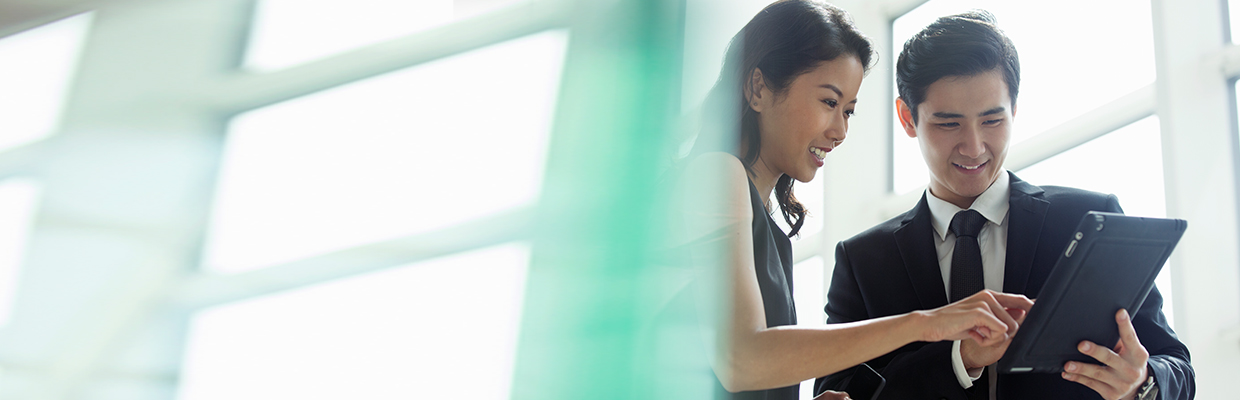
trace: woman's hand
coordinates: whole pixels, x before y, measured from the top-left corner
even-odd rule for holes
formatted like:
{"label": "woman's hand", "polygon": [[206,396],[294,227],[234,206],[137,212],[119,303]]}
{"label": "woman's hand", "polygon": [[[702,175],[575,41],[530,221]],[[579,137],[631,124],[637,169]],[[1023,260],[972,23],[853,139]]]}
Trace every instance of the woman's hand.
{"label": "woman's hand", "polygon": [[971,338],[983,346],[987,346],[1002,342],[1015,333],[1018,327],[1018,319],[1022,320],[1034,302],[1022,295],[1005,294],[988,290],[984,290],[952,304],[935,309],[921,312],[927,317],[920,326],[923,332],[923,341],[962,340]]}
{"label": "woman's hand", "polygon": [[852,400],[846,392],[826,391],[818,396],[813,399],[815,400]]}

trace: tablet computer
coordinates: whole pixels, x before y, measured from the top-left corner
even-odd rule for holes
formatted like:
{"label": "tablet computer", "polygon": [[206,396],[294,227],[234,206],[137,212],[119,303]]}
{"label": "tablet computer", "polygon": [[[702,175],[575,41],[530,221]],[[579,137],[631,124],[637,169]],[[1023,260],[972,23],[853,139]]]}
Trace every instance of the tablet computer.
{"label": "tablet computer", "polygon": [[1117,343],[1119,336],[1114,314],[1122,307],[1134,316],[1153,286],[1154,280],[1187,227],[1185,220],[1137,217],[1113,213],[1089,212],[1082,219],[1045,283],[1032,308],[997,367],[1001,373],[1021,373],[1026,372],[1059,373],[1068,360],[1099,364],[1096,360],[1079,352],[1076,347],[1083,339],[1109,347]]}

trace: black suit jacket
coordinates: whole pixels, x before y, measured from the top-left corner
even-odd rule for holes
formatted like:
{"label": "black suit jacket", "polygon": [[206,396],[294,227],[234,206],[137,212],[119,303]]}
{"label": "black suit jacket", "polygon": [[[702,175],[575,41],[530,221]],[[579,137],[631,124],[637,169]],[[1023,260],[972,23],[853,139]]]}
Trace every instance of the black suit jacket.
{"label": "black suit jacket", "polygon": [[[915,208],[838,244],[835,257],[836,262],[826,307],[829,323],[844,323],[941,307],[948,304],[933,238],[932,218],[924,195]],[[1008,238],[1003,291],[1036,298],[1050,272],[1082,216],[1089,211],[1122,212],[1115,196],[1062,187],[1038,187],[1022,181],[1013,174],[1011,178]],[[916,342],[868,362],[888,380],[881,399],[966,399],[969,395],[958,382],[951,368],[951,341],[933,343]],[[1194,395],[1194,376],[1188,349],[1174,334],[1161,310],[1163,298],[1155,287],[1134,316],[1133,323],[1140,341],[1150,354],[1147,368],[1160,387],[1160,399],[1191,399]],[[997,399],[1099,399],[1100,395],[1085,386],[1062,379],[1059,374],[1000,374],[997,383]],[[817,379],[816,394],[828,389],[841,391],[852,370]]]}

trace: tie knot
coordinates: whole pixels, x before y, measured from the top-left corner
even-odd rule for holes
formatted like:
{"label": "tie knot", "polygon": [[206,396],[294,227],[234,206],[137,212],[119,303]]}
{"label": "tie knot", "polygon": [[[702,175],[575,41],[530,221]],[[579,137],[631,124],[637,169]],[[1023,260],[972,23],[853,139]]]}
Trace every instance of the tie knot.
{"label": "tie knot", "polygon": [[976,238],[986,221],[985,217],[975,210],[970,209],[958,212],[954,216],[949,226],[950,231],[958,237],[972,237]]}

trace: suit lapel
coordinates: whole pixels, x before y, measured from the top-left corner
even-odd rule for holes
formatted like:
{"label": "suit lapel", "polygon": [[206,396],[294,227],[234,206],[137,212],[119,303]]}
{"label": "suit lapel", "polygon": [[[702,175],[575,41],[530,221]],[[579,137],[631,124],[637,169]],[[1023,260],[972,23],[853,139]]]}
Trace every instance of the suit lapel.
{"label": "suit lapel", "polygon": [[948,301],[933,239],[934,232],[930,221],[931,216],[924,193],[922,198],[915,208],[906,213],[901,226],[895,230],[893,234],[922,309],[936,308],[945,305]]}
{"label": "suit lapel", "polygon": [[1006,251],[1003,292],[1025,294],[1029,275],[1031,271],[1035,253],[1049,203],[1043,196],[1043,190],[1039,187],[1023,181],[1010,172],[1010,197],[1008,237]]}

